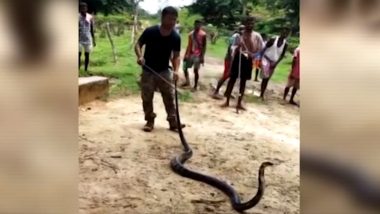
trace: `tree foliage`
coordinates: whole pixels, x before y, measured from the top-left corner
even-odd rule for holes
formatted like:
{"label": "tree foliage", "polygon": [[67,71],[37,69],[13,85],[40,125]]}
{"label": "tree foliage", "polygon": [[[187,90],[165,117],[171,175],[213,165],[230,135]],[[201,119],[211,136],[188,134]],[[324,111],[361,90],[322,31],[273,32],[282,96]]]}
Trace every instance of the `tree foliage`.
{"label": "tree foliage", "polygon": [[134,1],[135,0],[80,0],[81,2],[85,2],[88,4],[90,13],[91,12],[98,13],[102,13],[106,15],[112,14],[125,12],[129,12],[133,11]]}
{"label": "tree foliage", "polygon": [[196,2],[188,7],[191,14],[192,13],[198,13],[202,15],[204,19],[204,21],[213,25],[220,27],[232,28],[238,22],[240,17],[241,17],[242,7],[240,7],[240,0],[197,0]]}
{"label": "tree foliage", "polygon": [[191,14],[201,14],[205,22],[209,23],[223,29],[232,30],[236,28],[236,27],[245,16],[249,15],[257,17],[259,21],[257,30],[265,32],[265,33],[276,32],[284,26],[292,28],[293,33],[299,34],[299,0],[196,0],[195,3],[187,7]]}
{"label": "tree foliage", "polygon": [[261,2],[265,2],[267,9],[273,10],[276,11],[282,10],[284,13],[283,21],[286,22],[287,26],[292,28],[293,33],[299,34],[299,13],[300,11],[299,6],[300,8],[299,0],[267,0]]}

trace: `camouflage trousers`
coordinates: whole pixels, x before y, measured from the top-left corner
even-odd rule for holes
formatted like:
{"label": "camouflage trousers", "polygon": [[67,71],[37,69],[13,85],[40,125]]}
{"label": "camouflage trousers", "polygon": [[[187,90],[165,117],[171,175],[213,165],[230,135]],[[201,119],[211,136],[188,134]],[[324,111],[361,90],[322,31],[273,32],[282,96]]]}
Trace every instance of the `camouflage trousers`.
{"label": "camouflage trousers", "polygon": [[[175,124],[176,120],[175,108],[174,97],[174,89],[170,85],[154,74],[148,71],[143,71],[141,78],[141,96],[143,103],[143,108],[145,116],[145,121],[153,120],[157,116],[154,112],[153,103],[154,93],[157,87],[161,94],[163,100],[167,115],[167,119],[170,124]],[[172,74],[168,69],[167,71],[163,71],[159,73],[161,77],[165,79],[169,82],[172,82]]]}

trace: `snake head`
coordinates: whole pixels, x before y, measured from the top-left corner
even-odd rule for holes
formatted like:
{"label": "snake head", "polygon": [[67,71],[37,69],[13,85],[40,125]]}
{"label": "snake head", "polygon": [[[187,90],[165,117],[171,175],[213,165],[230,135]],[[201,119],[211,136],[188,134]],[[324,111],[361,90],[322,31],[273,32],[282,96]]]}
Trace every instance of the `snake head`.
{"label": "snake head", "polygon": [[283,160],[276,158],[274,158],[274,160],[270,162],[271,161],[267,161],[261,164],[265,165],[265,167],[267,166],[271,166],[278,165],[282,164],[288,161],[289,160]]}
{"label": "snake head", "polygon": [[269,166],[273,166],[274,164],[271,162],[263,162],[260,167],[259,170],[259,176],[262,181],[264,181],[264,172],[265,168]]}
{"label": "snake head", "polygon": [[273,166],[275,165],[271,162],[263,162],[261,165],[261,167],[266,168],[264,167]]}

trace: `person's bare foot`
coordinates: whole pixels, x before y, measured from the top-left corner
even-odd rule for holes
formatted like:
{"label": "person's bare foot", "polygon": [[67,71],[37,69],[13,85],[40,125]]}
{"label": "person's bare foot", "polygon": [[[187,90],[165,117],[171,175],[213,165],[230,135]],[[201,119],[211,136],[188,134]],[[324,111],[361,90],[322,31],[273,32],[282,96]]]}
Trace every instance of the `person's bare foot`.
{"label": "person's bare foot", "polygon": [[226,102],[221,105],[222,108],[226,108],[229,107],[229,103]]}
{"label": "person's bare foot", "polygon": [[218,100],[222,100],[223,98],[223,96],[222,96],[217,93],[213,93],[211,96],[212,98]]}
{"label": "person's bare foot", "polygon": [[[236,99],[236,96],[232,94],[230,95],[230,99]],[[227,97],[226,93],[225,95],[224,93],[224,97]]]}
{"label": "person's bare foot", "polygon": [[291,101],[290,99],[289,104],[294,105],[298,107],[299,107],[299,104],[295,102],[292,100]]}
{"label": "person's bare foot", "polygon": [[190,83],[189,82],[185,82],[181,84],[180,87],[185,88],[185,87],[189,87],[190,85]]}
{"label": "person's bare foot", "polygon": [[246,107],[245,108],[242,104],[238,104],[236,107],[237,109],[245,111],[247,110]]}

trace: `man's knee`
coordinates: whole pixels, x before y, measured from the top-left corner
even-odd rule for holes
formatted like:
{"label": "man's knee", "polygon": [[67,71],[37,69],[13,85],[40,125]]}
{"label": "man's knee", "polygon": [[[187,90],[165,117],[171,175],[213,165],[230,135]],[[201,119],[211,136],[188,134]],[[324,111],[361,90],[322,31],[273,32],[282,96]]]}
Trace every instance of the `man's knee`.
{"label": "man's knee", "polygon": [[172,88],[165,85],[166,86],[164,86],[160,88],[162,97],[165,104],[171,104],[169,105],[173,104],[174,106],[174,90]]}
{"label": "man's knee", "polygon": [[237,78],[238,77],[233,76],[235,77],[230,77],[229,82],[232,82],[230,83],[234,82],[232,83],[236,82]]}
{"label": "man's knee", "polygon": [[197,72],[197,74],[200,68],[200,63],[194,63],[194,72]]}
{"label": "man's knee", "polygon": [[141,99],[142,97],[143,102],[152,102],[153,98],[154,90],[152,87],[146,87],[142,86],[141,95]]}
{"label": "man's knee", "polygon": [[149,73],[144,71],[141,75],[140,81],[141,89],[141,93],[144,94],[149,94],[149,95],[153,93],[154,92],[156,87],[156,83],[153,75]]}
{"label": "man's knee", "polygon": [[174,93],[170,90],[166,90],[161,92],[162,94],[163,99],[165,103],[173,103],[174,105]]}
{"label": "man's knee", "polygon": [[152,101],[154,95],[155,87],[154,88],[153,84],[149,84],[149,82],[142,82],[141,85],[141,97],[144,102],[147,102]]}

